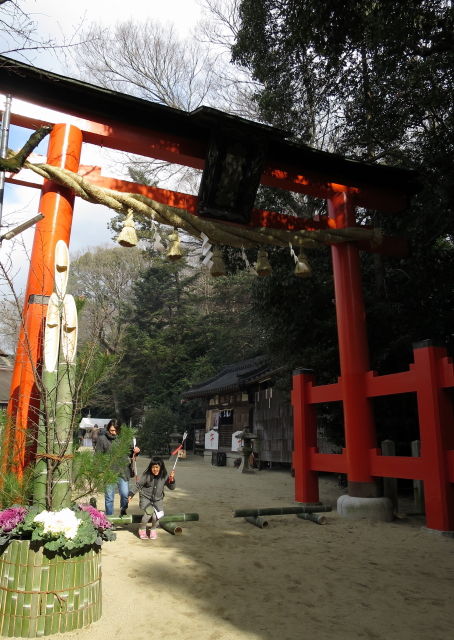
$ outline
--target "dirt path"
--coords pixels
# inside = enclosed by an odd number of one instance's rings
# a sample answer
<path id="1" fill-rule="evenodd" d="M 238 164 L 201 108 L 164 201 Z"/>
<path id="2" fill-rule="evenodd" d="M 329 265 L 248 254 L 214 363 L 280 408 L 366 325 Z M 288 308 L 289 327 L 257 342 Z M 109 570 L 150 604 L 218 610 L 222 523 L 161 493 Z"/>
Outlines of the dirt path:
<path id="1" fill-rule="evenodd" d="M 453 590 L 454 540 L 431 535 L 421 531 L 421 518 L 400 518 L 390 525 L 370 520 L 352 522 L 329 513 L 327 525 L 321 526 L 289 516 L 269 517 L 269 529 L 261 530 L 230 515 L 234 508 L 293 505 L 293 480 L 288 472 L 270 470 L 246 476 L 231 468 L 213 467 L 198 457 L 191 456 L 177 465 L 177 490 L 167 493 L 164 506 L 167 513 L 199 512 L 200 522 L 183 523 L 183 536 L 172 536 L 161 530 L 156 541 L 140 541 L 137 536 L 138 524 L 119 531 L 117 541 L 103 546 L 103 618 L 93 626 L 64 635 L 65 639 L 90 640 L 122 639 L 185 640 L 295 640 L 315 638 L 319 640 L 353 640 L 359 638 L 387 640 L 446 640 L 454 635 Z M 339 490 L 334 481 L 321 479 L 321 500 L 335 508 Z M 130 512 L 139 514 L 138 499 L 134 498 Z"/>

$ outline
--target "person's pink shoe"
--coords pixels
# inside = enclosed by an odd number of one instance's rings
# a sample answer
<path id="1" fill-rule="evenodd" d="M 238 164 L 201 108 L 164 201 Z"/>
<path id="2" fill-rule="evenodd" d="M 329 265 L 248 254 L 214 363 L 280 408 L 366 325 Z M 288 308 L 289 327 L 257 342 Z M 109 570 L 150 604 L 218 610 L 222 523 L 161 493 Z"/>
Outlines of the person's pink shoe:
<path id="1" fill-rule="evenodd" d="M 157 538 L 157 534 L 156 530 L 150 530 L 150 539 L 155 539 Z"/>
<path id="2" fill-rule="evenodd" d="M 142 540 L 147 540 L 147 533 L 145 529 L 139 529 L 139 538 Z"/>

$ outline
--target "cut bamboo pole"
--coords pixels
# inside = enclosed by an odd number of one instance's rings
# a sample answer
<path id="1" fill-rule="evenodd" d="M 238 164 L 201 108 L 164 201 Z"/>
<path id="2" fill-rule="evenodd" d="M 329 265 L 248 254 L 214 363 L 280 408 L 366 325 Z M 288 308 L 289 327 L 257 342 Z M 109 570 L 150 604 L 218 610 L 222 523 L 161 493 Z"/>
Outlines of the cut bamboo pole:
<path id="1" fill-rule="evenodd" d="M 31 612 L 33 595 L 32 590 L 34 578 L 34 572 L 35 552 L 31 550 L 29 545 L 26 545 L 27 549 L 27 565 L 26 569 L 23 569 L 25 573 L 25 590 L 22 611 L 22 622 L 20 636 L 23 637 L 30 637 Z"/>
<path id="2" fill-rule="evenodd" d="M 3 614 L 0 618 L 0 635 L 3 635 L 3 628 L 5 620 L 6 604 L 7 596 L 8 592 L 6 590 L 9 586 L 9 579 L 12 570 L 11 557 L 12 545 L 10 544 L 4 550 L 0 557 L 0 568 L 2 580 L 0 585 L 5 588 L 0 590 L 0 610 Z"/>
<path id="3" fill-rule="evenodd" d="M 256 517 L 264 515 L 279 515 L 298 514 L 324 512 L 331 512 L 333 507 L 320 505 L 321 506 L 303 506 L 293 507 L 271 508 L 249 509 L 233 510 L 233 517 Z"/>
<path id="4" fill-rule="evenodd" d="M 18 575 L 17 583 L 15 588 L 16 592 L 16 600 L 14 614 L 12 621 L 12 625 L 13 631 L 11 635 L 20 637 L 21 633 L 22 619 L 24 599 L 26 569 L 28 545 L 21 542 L 23 541 L 17 541 L 20 546 L 18 561 L 16 568 Z"/>
<path id="5" fill-rule="evenodd" d="M 60 240 L 56 243 L 55 250 L 55 255 L 54 264 L 55 262 L 54 276 L 55 290 L 59 298 L 62 300 L 65 295 L 68 281 L 70 260 L 68 247 L 64 240 Z"/>
<path id="6" fill-rule="evenodd" d="M 56 416 L 56 438 L 54 453 L 61 457 L 64 453 L 64 459 L 60 462 L 54 483 L 52 504 L 54 509 L 71 506 L 71 476 L 72 436 L 70 432 L 72 420 L 73 404 L 72 399 L 75 380 L 77 337 L 77 310 L 73 296 L 66 294 L 63 303 L 61 338 L 61 352 L 58 370 L 57 407 Z"/>
<path id="7" fill-rule="evenodd" d="M 183 531 L 182 527 L 176 523 L 174 522 L 162 522 L 162 518 L 159 522 L 160 527 L 164 530 L 173 535 L 182 535 Z"/>
<path id="8" fill-rule="evenodd" d="M 199 521 L 199 514 L 195 513 L 183 513 L 181 514 L 171 514 L 163 516 L 159 521 L 161 523 L 189 521 Z M 126 525 L 134 523 L 140 523 L 142 519 L 142 515 L 128 515 L 124 516 L 106 516 L 108 521 L 115 525 Z"/>
<path id="9" fill-rule="evenodd" d="M 262 529 L 268 527 L 268 521 L 262 518 L 258 517 L 255 517 L 248 516 L 244 517 L 245 521 L 258 527 Z"/>
<path id="10" fill-rule="evenodd" d="M 53 443 L 48 441 L 48 432 L 53 434 L 55 423 L 57 384 L 57 373 L 60 336 L 60 311 L 61 303 L 56 293 L 52 293 L 49 300 L 44 336 L 43 379 L 45 398 L 41 403 L 41 418 L 38 425 L 37 446 L 38 457 L 35 469 L 34 496 L 34 504 L 42 509 L 46 509 L 47 477 L 47 461 L 45 455 L 39 458 L 39 454 L 45 454 L 53 452 Z"/>
<path id="11" fill-rule="evenodd" d="M 64 567 L 64 560 L 57 554 L 53 560 L 55 568 L 55 572 L 53 575 L 53 581 L 49 589 L 52 593 L 50 595 L 53 606 L 52 611 L 54 615 L 52 616 L 51 629 L 52 634 L 59 632 L 60 628 L 60 624 L 61 612 L 63 609 L 61 601 L 57 595 L 61 597 L 61 592 L 59 592 L 63 583 Z"/>
<path id="12" fill-rule="evenodd" d="M 29 637 L 34 637 L 38 636 L 38 617 L 40 614 L 40 590 L 43 562 L 43 546 L 41 545 L 34 554 L 34 561 L 32 586 L 31 588 L 33 593 L 32 595 L 30 615 L 30 624 Z"/>
<path id="13" fill-rule="evenodd" d="M 322 525 L 326 524 L 326 518 L 324 515 L 312 514 L 308 513 L 306 514 L 302 513 L 304 514 L 296 514 L 298 518 L 305 520 L 311 521 L 317 524 Z"/>
<path id="14" fill-rule="evenodd" d="M 17 600 L 17 594 L 15 591 L 17 587 L 19 569 L 18 564 L 20 561 L 20 542 L 15 540 L 10 543 L 13 546 L 11 558 L 9 560 L 12 564 L 10 568 L 10 573 L 8 579 L 8 588 L 5 612 L 5 622 L 4 629 L 2 633 L 3 635 L 12 636 L 14 632 L 14 618 Z"/>
<path id="15" fill-rule="evenodd" d="M 41 549 L 42 555 L 42 559 L 40 587 L 40 593 L 38 606 L 40 612 L 40 616 L 37 622 L 37 636 L 45 635 L 45 632 L 48 618 L 46 616 L 48 612 L 47 605 L 48 597 L 46 593 L 48 591 L 50 567 L 49 557 L 44 552 L 44 548 Z"/>
<path id="16" fill-rule="evenodd" d="M 44 635 L 49 635 L 52 633 L 53 615 L 55 611 L 55 597 L 53 593 L 49 593 L 55 589 L 56 561 L 55 557 L 49 558 L 48 567 L 48 580 L 46 592 L 43 598 L 45 619 L 44 630 Z"/>
<path id="17" fill-rule="evenodd" d="M 74 612 L 72 618 L 72 628 L 74 629 L 79 627 L 79 608 L 81 600 L 80 598 L 81 586 L 79 586 L 83 584 L 81 578 L 81 569 L 82 565 L 79 558 L 79 561 L 75 565 L 75 584 L 78 588 L 74 589 L 73 604 L 73 610 Z"/>

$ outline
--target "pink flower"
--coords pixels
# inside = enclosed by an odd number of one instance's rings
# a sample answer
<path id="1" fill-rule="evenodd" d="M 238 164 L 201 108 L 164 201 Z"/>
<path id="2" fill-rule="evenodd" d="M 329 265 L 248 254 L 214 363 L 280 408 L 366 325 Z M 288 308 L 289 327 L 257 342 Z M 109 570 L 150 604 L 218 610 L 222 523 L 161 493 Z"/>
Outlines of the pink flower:
<path id="1" fill-rule="evenodd" d="M 112 525 L 107 519 L 104 513 L 99 511 L 90 505 L 78 505 L 81 510 L 89 512 L 92 520 L 93 525 L 97 528 L 108 529 L 112 527 Z"/>
<path id="2" fill-rule="evenodd" d="M 17 525 L 21 524 L 24 520 L 28 510 L 23 507 L 12 507 L 0 513 L 0 528 L 3 533 L 8 533 L 15 529 Z"/>

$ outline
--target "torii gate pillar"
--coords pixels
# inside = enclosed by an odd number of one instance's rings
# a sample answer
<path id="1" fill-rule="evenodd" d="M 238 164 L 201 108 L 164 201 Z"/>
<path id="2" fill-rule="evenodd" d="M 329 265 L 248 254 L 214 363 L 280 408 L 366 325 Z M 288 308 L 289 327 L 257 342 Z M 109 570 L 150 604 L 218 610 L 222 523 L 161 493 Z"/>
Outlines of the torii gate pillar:
<path id="1" fill-rule="evenodd" d="M 15 472 L 20 476 L 27 463 L 26 431 L 38 423 L 40 404 L 40 396 L 36 387 L 33 369 L 39 365 L 42 347 L 43 322 L 46 316 L 48 298 L 52 293 L 54 285 L 54 255 L 57 242 L 62 239 L 69 246 L 75 196 L 71 190 L 63 187 L 50 180 L 45 180 L 42 188 L 39 210 L 45 217 L 36 226 L 30 262 L 30 266 L 24 305 L 24 326 L 21 328 L 12 379 L 8 412 L 15 425 L 15 433 L 9 440 L 9 452 L 14 459 Z M 48 149 L 47 163 L 54 166 L 78 172 L 82 145 L 82 133 L 78 128 L 68 124 L 56 124 L 51 132 Z"/>
<path id="2" fill-rule="evenodd" d="M 352 242 L 334 244 L 331 246 L 333 266 L 340 361 L 343 395 L 344 425 L 347 457 L 348 491 L 349 496 L 361 498 L 376 498 L 380 496 L 380 486 L 370 474 L 370 465 L 369 456 L 364 453 L 376 447 L 376 435 L 372 401 L 366 396 L 365 377 L 370 368 L 365 309 L 362 285 L 358 244 Z M 356 223 L 353 199 L 347 192 L 335 193 L 328 201 L 329 217 L 335 221 L 337 228 L 354 227 Z"/>

